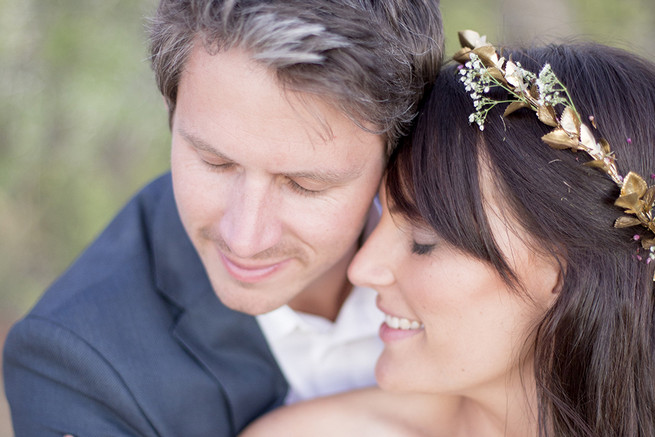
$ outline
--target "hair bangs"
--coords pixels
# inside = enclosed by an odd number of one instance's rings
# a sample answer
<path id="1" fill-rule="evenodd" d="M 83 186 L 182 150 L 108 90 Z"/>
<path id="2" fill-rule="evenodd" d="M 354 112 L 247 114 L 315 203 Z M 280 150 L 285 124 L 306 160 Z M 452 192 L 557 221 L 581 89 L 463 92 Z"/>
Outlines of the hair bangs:
<path id="1" fill-rule="evenodd" d="M 490 263 L 510 286 L 518 286 L 516 277 L 497 245 L 487 217 L 486 205 L 489 200 L 484 197 L 481 176 L 481 164 L 485 158 L 486 148 L 478 127 L 469 123 L 468 119 L 474 108 L 458 78 L 458 70 L 453 67 L 445 68 L 431 93 L 427 96 L 420 109 L 421 114 L 417 120 L 412 135 L 405 139 L 391 163 L 387 179 L 387 188 L 391 202 L 397 211 L 417 225 L 428 225 L 449 245 L 480 260 Z M 494 176 L 493 166 L 487 166 Z"/>

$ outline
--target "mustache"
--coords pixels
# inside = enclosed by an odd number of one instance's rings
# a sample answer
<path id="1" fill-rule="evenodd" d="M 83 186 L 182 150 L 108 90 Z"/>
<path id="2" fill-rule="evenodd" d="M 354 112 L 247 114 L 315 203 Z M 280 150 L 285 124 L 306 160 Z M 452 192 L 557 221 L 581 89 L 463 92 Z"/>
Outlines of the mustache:
<path id="1" fill-rule="evenodd" d="M 280 260 L 291 258 L 296 258 L 303 262 L 307 258 L 305 252 L 299 247 L 287 241 L 281 241 L 281 242 L 248 258 L 248 259 L 257 261 Z M 205 239 L 213 241 L 225 255 L 233 255 L 233 253 L 229 246 L 219 233 L 215 232 L 208 228 L 202 228 L 200 231 L 201 236 Z"/>

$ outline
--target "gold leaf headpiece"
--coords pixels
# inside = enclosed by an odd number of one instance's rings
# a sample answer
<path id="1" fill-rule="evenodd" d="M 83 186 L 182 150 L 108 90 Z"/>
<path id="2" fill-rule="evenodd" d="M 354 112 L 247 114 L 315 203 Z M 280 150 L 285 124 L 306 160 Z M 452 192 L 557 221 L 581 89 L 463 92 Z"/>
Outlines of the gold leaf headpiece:
<path id="1" fill-rule="evenodd" d="M 585 164 L 597 168 L 609 176 L 620 187 L 620 196 L 615 202 L 616 206 L 623 208 L 626 214 L 615 221 L 614 226 L 620 228 L 639 226 L 646 228 L 646 236 L 635 235 L 635 240 L 640 240 L 643 248 L 649 251 L 647 262 L 655 261 L 655 186 L 649 187 L 643 177 L 631 171 L 624 177 L 619 174 L 609 143 L 603 138 L 596 140 L 591 129 L 582 120 L 574 105 L 567 89 L 555 75 L 549 64 L 544 65 L 538 74 L 523 69 L 519 63 L 500 57 L 495 48 L 476 32 L 468 30 L 459 32 L 459 38 L 462 48 L 452 58 L 460 64 L 460 78 L 473 100 L 475 112 L 470 115 L 469 122 L 477 124 L 480 130 L 484 130 L 484 122 L 489 111 L 498 104 L 507 103 L 504 117 L 521 108 L 528 108 L 534 111 L 541 122 L 552 127 L 552 131 L 541 138 L 552 148 L 585 152 L 593 159 Z M 494 87 L 501 87 L 511 94 L 509 100 L 494 100 L 486 94 Z M 563 109 L 558 115 L 555 105 L 562 105 Z M 592 126 L 596 127 L 593 116 L 588 118 Z"/>

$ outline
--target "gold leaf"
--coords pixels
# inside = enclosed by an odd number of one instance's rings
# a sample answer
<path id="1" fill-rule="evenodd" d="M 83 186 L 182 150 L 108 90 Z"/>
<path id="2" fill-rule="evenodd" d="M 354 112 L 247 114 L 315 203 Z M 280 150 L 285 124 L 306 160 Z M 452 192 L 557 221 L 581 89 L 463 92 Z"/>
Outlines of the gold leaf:
<path id="1" fill-rule="evenodd" d="M 511 103 L 510 103 L 505 110 L 503 116 L 506 117 L 517 110 L 523 108 L 528 108 L 531 106 L 530 105 L 522 101 L 515 101 Z"/>
<path id="2" fill-rule="evenodd" d="M 614 227 L 619 228 L 623 228 L 641 225 L 641 222 L 637 217 L 625 215 L 618 218 L 615 222 Z"/>
<path id="3" fill-rule="evenodd" d="M 497 54 L 494 47 L 490 45 L 485 45 L 487 46 L 476 47 L 473 51 L 481 60 L 485 67 L 495 67 L 498 59 Z"/>
<path id="4" fill-rule="evenodd" d="M 510 59 L 506 62 L 505 67 L 505 76 L 507 81 L 511 86 L 515 88 L 514 93 L 521 93 L 527 89 L 528 84 L 525 83 L 525 78 L 522 70 L 517 64 L 512 61 L 510 56 Z"/>
<path id="5" fill-rule="evenodd" d="M 622 195 L 615 201 L 615 205 L 625 209 L 628 213 L 636 213 L 640 208 L 640 201 L 639 197 L 637 193 L 631 193 L 629 194 Z"/>
<path id="6" fill-rule="evenodd" d="M 648 211 L 652 210 L 655 206 L 655 186 L 651 186 L 646 192 L 644 196 L 643 197 L 643 201 L 645 202 L 646 210 Z"/>
<path id="7" fill-rule="evenodd" d="M 495 79 L 502 83 L 506 84 L 507 82 L 502 72 L 496 67 L 490 67 L 487 69 L 487 73 Z"/>
<path id="8" fill-rule="evenodd" d="M 579 137 L 580 135 L 580 121 L 578 118 L 577 114 L 571 107 L 567 106 L 564 110 L 561 117 L 560 122 L 561 127 L 567 132 L 572 135 Z"/>
<path id="9" fill-rule="evenodd" d="M 583 165 L 591 167 L 600 169 L 604 171 L 607 171 L 607 165 L 605 161 L 601 160 L 593 160 L 583 164 Z"/>
<path id="10" fill-rule="evenodd" d="M 576 138 L 571 138 L 562 128 L 558 128 L 543 136 L 541 139 L 553 148 L 562 150 L 571 148 L 575 150 L 578 146 L 578 142 Z"/>
<path id="11" fill-rule="evenodd" d="M 537 114 L 540 121 L 545 124 L 553 127 L 557 127 L 556 113 L 553 107 L 549 105 L 547 106 L 543 105 L 538 107 Z"/>
<path id="12" fill-rule="evenodd" d="M 579 124 L 580 139 L 580 143 L 582 144 L 584 150 L 597 154 L 601 152 L 601 147 L 596 141 L 591 131 L 586 124 Z"/>
<path id="13" fill-rule="evenodd" d="M 634 172 L 630 171 L 624 179 L 623 184 L 621 188 L 621 197 L 629 195 L 634 194 L 639 198 L 644 196 L 648 188 L 647 184 L 641 176 Z"/>
<path id="14" fill-rule="evenodd" d="M 641 240 L 643 248 L 648 250 L 652 247 L 655 246 L 655 238 L 650 239 L 642 238 Z"/>
<path id="15" fill-rule="evenodd" d="M 486 37 L 481 37 L 479 33 L 472 30 L 464 30 L 458 32 L 458 36 L 460 43 L 461 47 L 466 47 L 472 49 L 476 47 L 482 43 L 486 43 Z"/>
<path id="16" fill-rule="evenodd" d="M 461 49 L 454 55 L 453 54 L 453 59 L 457 62 L 464 64 L 470 60 L 470 57 L 471 49 L 467 47 L 465 47 Z"/>
<path id="17" fill-rule="evenodd" d="M 600 144 L 603 154 L 608 155 L 611 153 L 611 150 L 609 142 L 603 138 L 600 138 L 598 142 Z"/>

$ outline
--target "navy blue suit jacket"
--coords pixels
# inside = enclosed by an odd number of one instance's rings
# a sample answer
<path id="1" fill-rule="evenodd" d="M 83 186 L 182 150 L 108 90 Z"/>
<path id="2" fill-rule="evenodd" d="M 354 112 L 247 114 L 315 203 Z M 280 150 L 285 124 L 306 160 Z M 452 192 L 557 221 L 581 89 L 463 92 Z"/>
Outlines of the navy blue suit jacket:
<path id="1" fill-rule="evenodd" d="M 13 327 L 4 347 L 4 379 L 16 436 L 60 436 L 69 432 L 77 437 L 120 436 L 233 436 L 254 418 L 283 403 L 288 386 L 273 357 L 254 317 L 233 311 L 222 305 L 214 293 L 199 258 L 182 226 L 174 201 L 170 175 L 165 175 L 152 183 L 131 200 L 101 235 L 45 294 L 27 316 Z"/>

